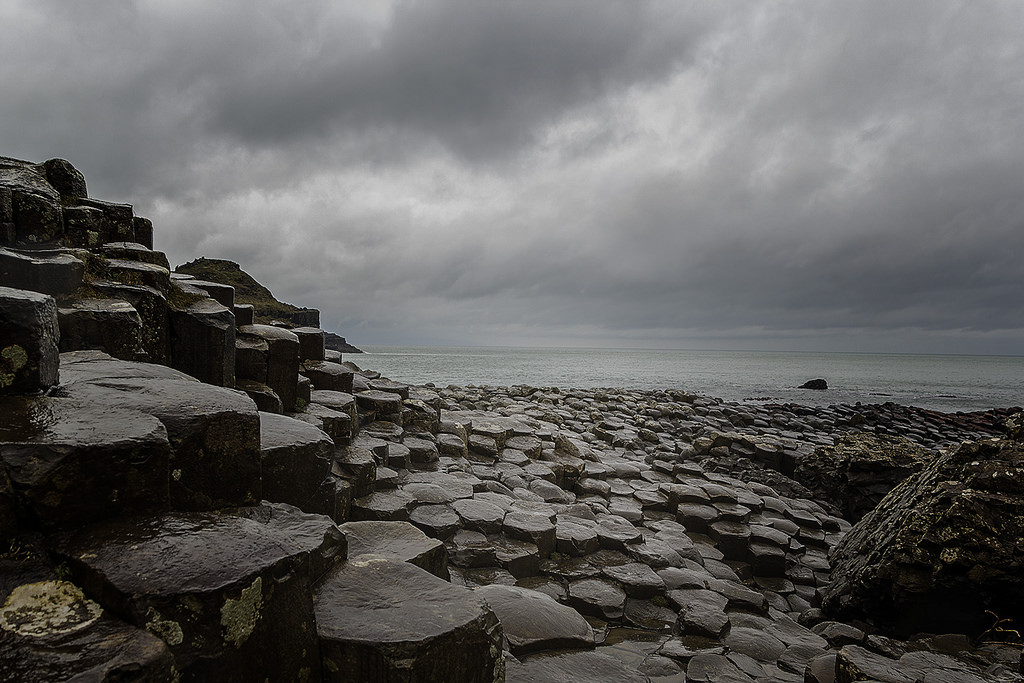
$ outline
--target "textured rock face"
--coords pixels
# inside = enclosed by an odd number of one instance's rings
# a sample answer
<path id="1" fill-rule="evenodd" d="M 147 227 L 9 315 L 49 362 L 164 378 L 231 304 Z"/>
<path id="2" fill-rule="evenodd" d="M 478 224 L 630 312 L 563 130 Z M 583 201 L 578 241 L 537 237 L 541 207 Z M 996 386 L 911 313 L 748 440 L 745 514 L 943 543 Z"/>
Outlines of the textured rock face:
<path id="1" fill-rule="evenodd" d="M 470 683 L 493 683 L 504 679 L 504 663 L 501 655 L 502 631 L 496 616 L 472 591 L 450 584 L 408 563 L 367 555 L 335 567 L 315 590 L 316 626 L 321 646 L 324 680 L 402 683 L 416 681 L 464 681 Z"/>
<path id="2" fill-rule="evenodd" d="M 941 456 L 926 469 L 902 483 L 846 535 L 832 553 L 833 581 L 823 592 L 823 607 L 828 613 L 846 618 L 866 618 L 904 633 L 922 632 L 979 632 L 991 622 L 985 611 L 1017 619 L 1024 615 L 1024 448 L 1019 442 L 989 441 L 962 444 L 958 450 Z"/>
<path id="3" fill-rule="evenodd" d="M 850 434 L 837 439 L 835 445 L 818 447 L 813 453 L 797 461 L 792 477 L 816 493 L 818 498 L 833 502 L 849 521 L 855 522 L 875 507 L 888 492 L 908 476 L 919 471 L 936 456 L 934 452 L 924 448 L 903 437 L 867 434 Z"/>
<path id="4" fill-rule="evenodd" d="M 333 562 L 344 557 L 344 538 L 328 518 L 317 515 L 306 515 L 287 505 L 265 504 L 259 507 L 212 513 L 181 513 L 155 517 L 109 520 L 59 538 L 56 545 L 86 589 L 100 604 L 163 639 L 174 655 L 183 680 L 318 680 L 320 668 L 311 600 L 311 585 Z"/>
<path id="5" fill-rule="evenodd" d="M 513 654 L 519 655 L 543 649 L 576 648 L 590 648 L 595 645 L 593 630 L 584 618 L 573 609 L 560 604 L 548 595 L 524 588 L 512 586 L 490 585 L 477 588 L 475 592 L 493 609 L 500 621 L 506 638 L 510 644 Z"/>
<path id="6" fill-rule="evenodd" d="M 59 362 L 59 330 L 55 300 L 47 295 L 4 287 L 0 287 L 0 395 L 31 393 L 54 385 L 58 382 Z"/>
<path id="7" fill-rule="evenodd" d="M 270 501 L 288 503 L 309 512 L 328 512 L 311 508 L 318 502 L 316 494 L 321 484 L 330 474 L 334 444 L 325 433 L 308 423 L 281 415 L 262 412 L 260 416 L 260 443 L 262 466 L 262 488 L 264 498 Z"/>
<path id="8" fill-rule="evenodd" d="M 137 411 L 70 399 L 28 396 L 0 398 L 0 414 L 5 415 L 0 428 L 0 463 L 6 470 L 30 524 L 50 530 L 79 525 L 109 516 L 166 510 L 169 503 L 169 467 L 170 447 L 165 428 L 156 418 Z"/>
<path id="9" fill-rule="evenodd" d="M 88 599 L 77 586 L 66 581 L 48 580 L 21 584 L 7 596 L 0 613 L 0 670 L 5 680 L 42 683 L 56 680 L 109 681 L 171 681 L 177 677 L 171 652 L 161 640 L 144 630 L 124 624 L 103 611 L 100 605 Z"/>
<path id="10" fill-rule="evenodd" d="M 166 428 L 171 447 L 171 502 L 174 509 L 201 510 L 219 506 L 252 504 L 261 499 L 261 468 L 259 444 L 259 417 L 254 403 L 243 393 L 202 383 L 170 368 L 142 363 L 113 361 L 102 354 L 84 352 L 64 355 L 62 360 L 67 379 L 54 393 L 59 396 L 110 406 L 130 405 L 136 410 L 156 417 Z"/>

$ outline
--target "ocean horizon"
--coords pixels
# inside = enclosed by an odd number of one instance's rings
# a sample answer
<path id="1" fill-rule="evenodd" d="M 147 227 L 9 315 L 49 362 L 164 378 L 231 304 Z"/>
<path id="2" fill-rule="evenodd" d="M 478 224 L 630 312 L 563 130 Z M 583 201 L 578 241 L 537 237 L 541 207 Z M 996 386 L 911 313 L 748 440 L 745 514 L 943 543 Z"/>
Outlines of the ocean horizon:
<path id="1" fill-rule="evenodd" d="M 892 402 L 946 412 L 967 412 L 1024 405 L 1024 356 L 1003 356 L 826 352 L 617 349 L 599 348 L 511 347 L 401 346 L 365 345 L 363 354 L 345 354 L 345 359 L 397 381 L 413 384 L 497 386 L 523 385 L 580 389 L 609 388 L 644 390 L 680 390 L 736 402 L 793 403 L 816 406 L 840 404 Z M 798 388 L 806 381 L 818 378 L 826 379 L 829 389 L 820 391 Z"/>

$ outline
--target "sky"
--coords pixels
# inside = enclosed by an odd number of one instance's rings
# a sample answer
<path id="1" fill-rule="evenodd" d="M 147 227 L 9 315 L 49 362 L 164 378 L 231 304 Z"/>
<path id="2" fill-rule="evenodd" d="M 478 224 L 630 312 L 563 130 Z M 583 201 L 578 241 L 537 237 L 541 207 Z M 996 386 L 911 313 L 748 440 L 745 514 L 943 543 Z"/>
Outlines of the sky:
<path id="1" fill-rule="evenodd" d="M 64 157 L 85 174 L 91 197 L 127 203 L 154 222 L 155 244 L 176 265 L 201 256 L 234 260 L 284 301 L 321 309 L 321 326 L 358 344 L 562 346 L 1004 354 L 1024 354 L 1024 2 L 938 0 L 698 2 L 681 0 L 417 1 L 0 0 L 0 155 L 36 161 Z"/>

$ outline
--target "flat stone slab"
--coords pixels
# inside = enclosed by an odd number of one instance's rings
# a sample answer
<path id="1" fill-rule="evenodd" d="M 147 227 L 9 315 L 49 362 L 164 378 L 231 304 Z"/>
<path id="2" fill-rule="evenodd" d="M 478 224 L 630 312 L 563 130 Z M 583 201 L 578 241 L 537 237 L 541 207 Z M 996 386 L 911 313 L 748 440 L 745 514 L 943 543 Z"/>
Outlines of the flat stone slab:
<path id="1" fill-rule="evenodd" d="M 169 472 L 170 446 L 164 425 L 154 417 L 137 411 L 73 399 L 24 396 L 0 397 L 0 464 L 5 467 L 21 507 L 31 518 L 28 522 L 50 531 L 91 522 L 107 517 L 136 513 L 154 513 L 166 511 L 169 505 Z"/>
<path id="2" fill-rule="evenodd" d="M 407 522 L 397 521 L 352 521 L 344 524 L 339 527 L 348 540 L 348 554 L 350 558 L 366 555 L 373 555 L 410 563 L 427 571 L 445 580 L 449 578 L 447 566 L 447 553 L 441 541 L 427 536 L 419 529 Z"/>
<path id="3" fill-rule="evenodd" d="M 497 615 L 513 653 L 518 655 L 545 649 L 574 648 L 590 648 L 594 646 L 594 633 L 588 622 L 577 612 L 543 593 L 525 588 L 510 586 L 492 585 L 477 588 L 476 592 Z"/>
<path id="4" fill-rule="evenodd" d="M 305 669 L 314 681 L 319 675 L 311 594 L 313 582 L 345 555 L 346 539 L 328 517 L 306 514 L 288 505 L 265 503 L 259 506 L 220 512 L 199 512 L 110 520 L 56 538 L 56 548 L 80 578 L 82 586 L 105 607 L 158 636 L 170 647 L 183 678 L 192 680 L 300 679 Z"/>
<path id="5" fill-rule="evenodd" d="M 313 597 L 325 681 L 464 681 L 470 683 L 491 683 L 501 679 L 503 665 L 501 626 L 496 616 L 473 591 L 451 584 L 407 563 L 371 555 L 362 555 L 334 568 L 316 588 Z"/>

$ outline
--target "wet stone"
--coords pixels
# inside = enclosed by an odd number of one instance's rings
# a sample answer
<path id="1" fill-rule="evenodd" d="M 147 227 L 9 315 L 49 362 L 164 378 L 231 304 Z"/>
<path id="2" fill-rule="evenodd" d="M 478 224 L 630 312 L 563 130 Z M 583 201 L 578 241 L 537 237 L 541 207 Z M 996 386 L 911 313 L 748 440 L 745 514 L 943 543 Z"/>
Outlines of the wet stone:
<path id="1" fill-rule="evenodd" d="M 629 667 L 616 657 L 597 651 L 571 651 L 563 652 L 539 653 L 526 657 L 520 662 L 510 661 L 506 669 L 506 683 L 527 683 L 535 681 L 587 681 L 593 683 L 643 683 L 648 680 L 647 676 Z"/>
<path id="2" fill-rule="evenodd" d="M 745 673 L 725 656 L 720 654 L 706 653 L 701 653 L 691 658 L 686 667 L 686 681 L 717 683 L 746 683 L 754 680 Z"/>
<path id="3" fill-rule="evenodd" d="M 627 598 L 624 614 L 624 621 L 639 628 L 655 631 L 670 631 L 678 615 L 672 610 L 644 599 Z"/>
<path id="4" fill-rule="evenodd" d="M 678 506 L 677 513 L 677 521 L 691 531 L 698 533 L 705 533 L 710 523 L 718 519 L 721 513 L 716 508 L 709 505 L 694 503 L 682 503 Z"/>
<path id="5" fill-rule="evenodd" d="M 352 505 L 351 518 L 356 521 L 408 521 L 410 509 L 414 502 L 413 496 L 400 489 L 395 490 L 376 492 L 364 497 L 353 500 Z"/>
<path id="6" fill-rule="evenodd" d="M 761 630 L 750 628 L 738 627 L 734 625 L 722 638 L 722 642 L 733 651 L 742 653 L 762 662 L 776 662 L 786 650 L 786 645 L 777 638 Z"/>
<path id="7" fill-rule="evenodd" d="M 496 533 L 500 531 L 505 514 L 504 510 L 493 503 L 476 498 L 470 499 L 460 499 L 452 502 L 451 507 L 457 513 L 466 529 L 480 532 L 484 534 Z"/>
<path id="8" fill-rule="evenodd" d="M 410 563 L 423 569 L 443 579 L 448 579 L 447 556 L 443 545 L 440 541 L 428 537 L 421 531 L 409 523 L 399 522 L 356 521 L 344 524 L 339 527 L 348 540 L 348 554 L 350 558 L 362 555 L 374 555 Z"/>
<path id="9" fill-rule="evenodd" d="M 337 566 L 316 588 L 313 600 L 316 613 L 315 628 L 320 641 L 324 681 L 385 681 L 442 680 L 490 683 L 500 678 L 501 667 L 502 631 L 497 618 L 471 590 L 453 585 L 409 564 L 367 555 Z"/>
<path id="10" fill-rule="evenodd" d="M 505 515 L 503 522 L 503 532 L 511 538 L 527 541 L 536 545 L 541 555 L 545 557 L 555 550 L 555 543 L 556 537 L 555 526 L 548 517 L 539 514 L 511 511 Z"/>
<path id="11" fill-rule="evenodd" d="M 610 515 L 600 516 L 596 529 L 601 546 L 610 549 L 624 549 L 627 544 L 633 544 L 642 541 L 642 536 L 633 524 L 620 517 Z"/>
<path id="12" fill-rule="evenodd" d="M 461 520 L 458 514 L 448 505 L 438 504 L 440 505 L 418 505 L 410 513 L 409 521 L 433 538 L 442 540 L 451 537 L 460 527 Z"/>
<path id="13" fill-rule="evenodd" d="M 311 597 L 312 582 L 345 556 L 345 538 L 327 516 L 305 514 L 288 505 L 266 503 L 229 512 L 179 513 L 155 517 L 109 520 L 57 538 L 57 548 L 86 588 L 105 607 L 161 638 L 172 651 L 184 680 L 242 680 L 259 676 L 295 680 L 303 669 L 319 675 Z"/>
<path id="14" fill-rule="evenodd" d="M 21 507 L 30 515 L 32 523 L 50 530 L 87 523 L 107 517 L 136 513 L 165 511 L 169 505 L 169 470 L 170 446 L 164 426 L 154 417 L 135 411 L 73 400 L 26 396 L 0 398 L 0 413 L 4 418 L 0 431 L 0 465 L 4 465 Z"/>
<path id="15" fill-rule="evenodd" d="M 518 579 L 536 575 L 540 572 L 540 554 L 536 545 L 527 541 L 520 540 L 501 535 L 488 538 L 489 543 L 492 547 L 496 563 Z"/>
<path id="16" fill-rule="evenodd" d="M 592 524 L 583 524 L 584 520 L 575 521 L 564 518 L 559 518 L 556 525 L 556 550 L 561 553 L 576 557 L 586 555 L 597 551 L 600 547 L 597 533 Z"/>
<path id="17" fill-rule="evenodd" d="M 329 510 L 315 509 L 316 491 L 331 471 L 334 443 L 326 433 L 308 423 L 272 413 L 260 413 L 260 446 L 262 465 L 263 496 L 266 500 L 291 504 L 309 512 L 326 514 Z"/>
<path id="18" fill-rule="evenodd" d="M 594 633 L 587 621 L 575 610 L 559 603 L 546 594 L 520 587 L 494 585 L 477 588 L 475 591 L 495 613 L 501 623 L 504 634 L 510 645 L 512 653 L 517 656 L 540 650 L 567 648 L 590 648 L 594 646 Z"/>
<path id="19" fill-rule="evenodd" d="M 63 680 L 135 680 L 170 681 L 176 678 L 173 656 L 165 643 L 145 630 L 127 625 L 103 611 L 99 605 L 85 597 L 80 588 L 66 581 L 49 580 L 22 584 L 14 588 L 0 609 L 0 670 L 4 679 L 29 683 Z"/>
<path id="20" fill-rule="evenodd" d="M 627 596 L 624 591 L 612 583 L 601 579 L 592 578 L 573 581 L 569 584 L 569 604 L 581 614 L 598 617 L 607 621 L 617 620 L 622 618 Z"/>
<path id="21" fill-rule="evenodd" d="M 108 357 L 86 354 L 65 354 L 62 359 L 63 384 L 52 393 L 56 396 L 68 397 L 99 406 L 131 405 L 133 409 L 156 417 L 165 427 L 171 447 L 170 468 L 170 493 L 172 508 L 199 510 L 225 506 L 252 504 L 259 500 L 262 494 L 259 417 L 254 403 L 245 395 L 235 391 L 202 383 L 168 368 L 140 363 L 113 360 Z"/>
<path id="22" fill-rule="evenodd" d="M 725 611 L 728 600 L 716 592 L 705 589 L 680 589 L 667 592 L 668 599 L 679 608 L 676 630 L 679 634 L 702 636 L 717 639 L 721 637 L 729 624 L 729 618 Z"/>
<path id="23" fill-rule="evenodd" d="M 662 580 L 647 564 L 633 563 L 606 567 L 601 570 L 603 575 L 619 583 L 629 597 L 638 598 L 649 598 L 664 592 L 665 586 Z"/>
<path id="24" fill-rule="evenodd" d="M 495 547 L 490 543 L 485 535 L 476 531 L 460 530 L 445 544 L 451 562 L 457 566 L 467 568 L 496 566 L 498 562 Z"/>

